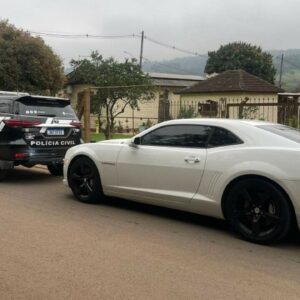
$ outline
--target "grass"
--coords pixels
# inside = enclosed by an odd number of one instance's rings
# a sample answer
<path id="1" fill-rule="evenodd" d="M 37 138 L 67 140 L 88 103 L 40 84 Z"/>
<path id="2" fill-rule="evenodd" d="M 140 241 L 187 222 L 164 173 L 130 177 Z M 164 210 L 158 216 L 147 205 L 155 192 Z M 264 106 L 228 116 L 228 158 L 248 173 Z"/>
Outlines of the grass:
<path id="1" fill-rule="evenodd" d="M 95 141 L 96 142 L 105 140 L 105 137 L 103 133 L 98 133 L 100 134 L 93 133 L 92 136 L 92 141 Z M 112 138 L 113 139 L 120 139 L 125 138 L 123 139 L 129 138 L 133 137 L 131 136 L 133 135 L 125 134 L 114 134 Z"/>

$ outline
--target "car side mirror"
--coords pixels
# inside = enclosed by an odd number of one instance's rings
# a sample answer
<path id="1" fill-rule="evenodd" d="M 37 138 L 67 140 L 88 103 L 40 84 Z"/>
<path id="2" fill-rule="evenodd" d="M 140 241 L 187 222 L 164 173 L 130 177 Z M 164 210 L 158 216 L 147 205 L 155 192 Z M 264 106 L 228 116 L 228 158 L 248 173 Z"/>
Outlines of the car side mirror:
<path id="1" fill-rule="evenodd" d="M 129 145 L 132 147 L 137 148 L 139 144 L 140 146 L 141 142 L 141 138 L 139 137 L 137 137 L 132 140 L 131 141 Z"/>

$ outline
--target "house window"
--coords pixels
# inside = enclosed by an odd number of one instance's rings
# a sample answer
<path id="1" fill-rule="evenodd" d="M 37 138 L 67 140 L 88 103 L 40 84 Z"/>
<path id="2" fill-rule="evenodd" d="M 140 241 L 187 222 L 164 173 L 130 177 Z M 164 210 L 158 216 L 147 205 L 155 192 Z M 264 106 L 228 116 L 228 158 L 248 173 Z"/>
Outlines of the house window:
<path id="1" fill-rule="evenodd" d="M 198 103 L 198 111 L 201 116 L 208 117 L 216 117 L 218 114 L 218 103 L 215 101 L 211 100 L 207 100 L 205 103 L 199 102 Z"/>

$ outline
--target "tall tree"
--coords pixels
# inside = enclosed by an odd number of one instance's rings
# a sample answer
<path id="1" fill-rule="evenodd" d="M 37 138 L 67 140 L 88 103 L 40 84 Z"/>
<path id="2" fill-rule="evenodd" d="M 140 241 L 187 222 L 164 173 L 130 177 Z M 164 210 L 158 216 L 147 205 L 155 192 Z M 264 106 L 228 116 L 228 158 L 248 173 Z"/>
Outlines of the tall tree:
<path id="1" fill-rule="evenodd" d="M 90 59 L 76 60 L 72 60 L 71 63 L 73 70 L 68 78 L 70 83 L 83 83 L 95 85 L 97 91 L 91 98 L 91 111 L 96 114 L 100 123 L 102 115 L 106 118 L 105 130 L 105 138 L 110 139 L 114 130 L 116 117 L 123 113 L 126 107 L 137 108 L 140 102 L 149 101 L 153 98 L 153 86 L 150 77 L 141 71 L 136 59 L 128 60 L 124 62 L 119 62 L 112 58 L 105 59 L 97 52 L 93 52 Z"/>
<path id="2" fill-rule="evenodd" d="M 46 45 L 42 39 L 38 37 L 32 37 L 29 33 L 19 29 L 5 21 L 0 21 L 0 90 L 15 91 L 24 91 L 34 93 L 53 94 L 63 86 L 65 77 L 64 78 L 62 63 L 60 59 L 53 51 L 50 47 Z"/>
<path id="3" fill-rule="evenodd" d="M 221 46 L 217 51 L 208 52 L 209 57 L 205 68 L 205 72 L 209 74 L 214 73 L 214 72 L 219 73 L 227 70 L 242 69 L 267 81 L 271 83 L 274 83 L 276 71 L 272 61 L 272 55 L 266 52 L 263 52 L 261 47 L 255 46 L 247 43 L 241 42 L 235 42 L 225 45 Z"/>

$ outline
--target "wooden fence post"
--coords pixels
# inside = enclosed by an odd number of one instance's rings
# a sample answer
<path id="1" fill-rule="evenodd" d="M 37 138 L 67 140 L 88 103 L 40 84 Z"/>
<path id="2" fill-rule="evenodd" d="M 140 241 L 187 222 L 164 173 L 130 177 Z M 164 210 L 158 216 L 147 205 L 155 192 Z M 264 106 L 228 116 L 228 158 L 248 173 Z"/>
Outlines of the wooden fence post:
<path id="1" fill-rule="evenodd" d="M 83 100 L 84 106 L 84 141 L 87 143 L 91 141 L 91 131 L 90 108 L 90 90 L 88 87 L 84 92 Z"/>

